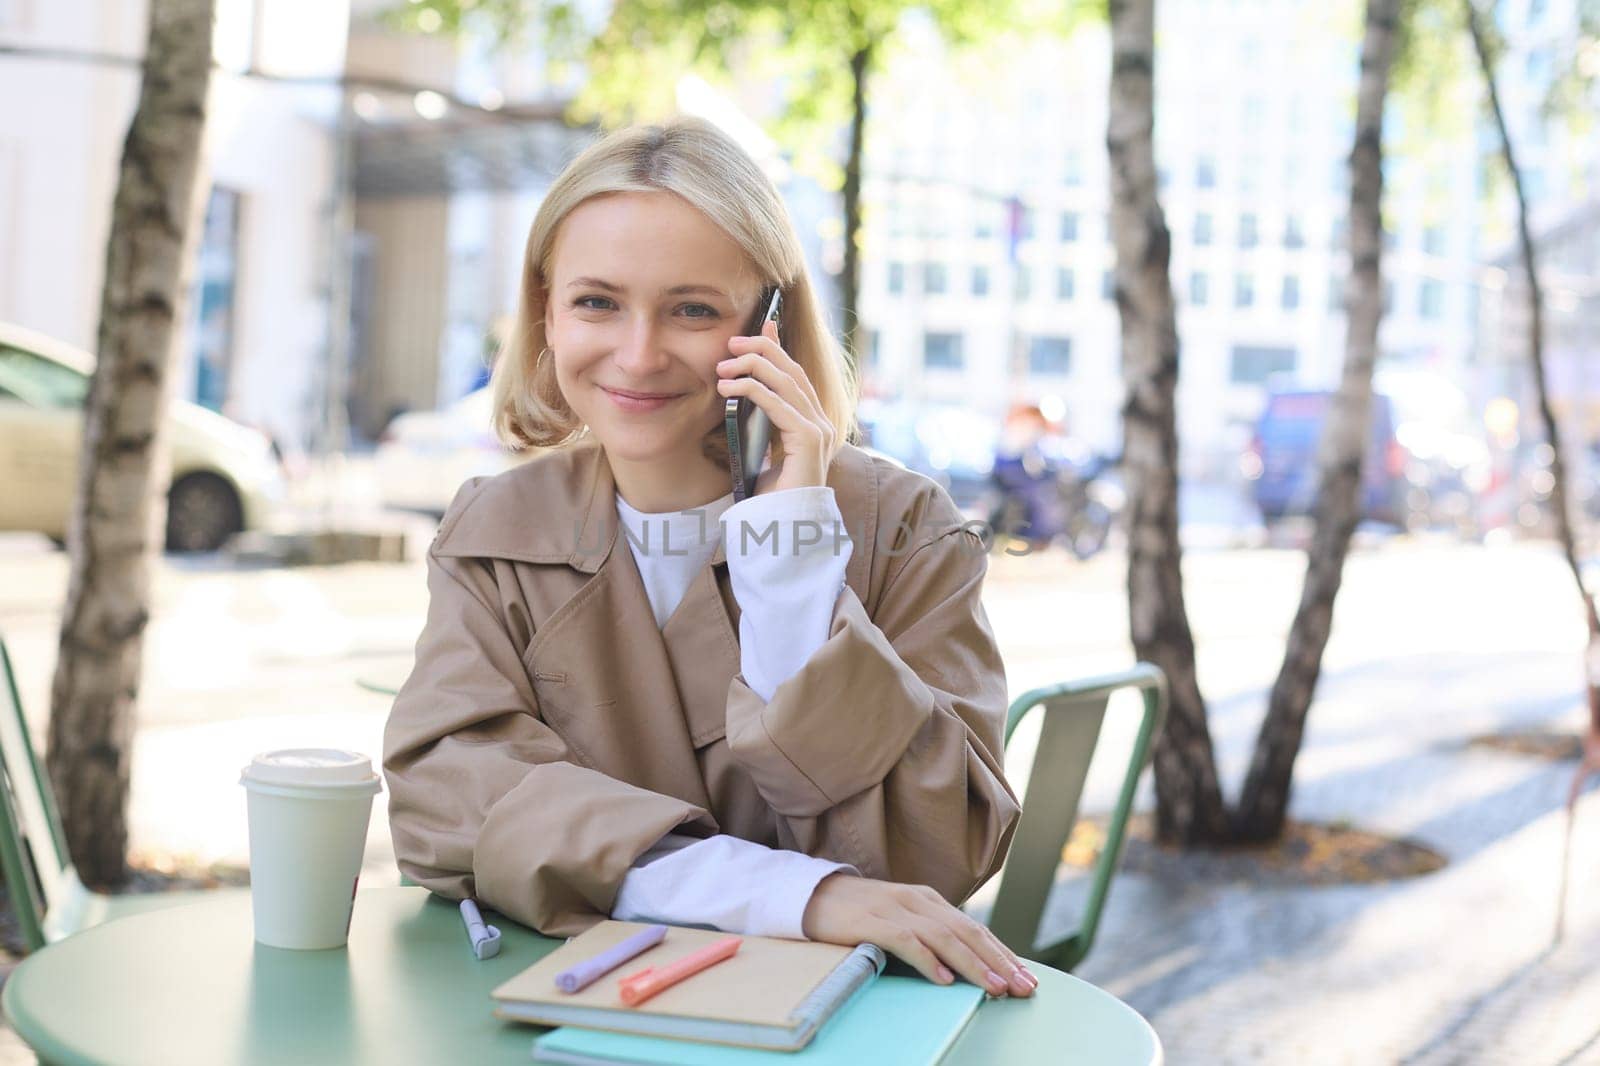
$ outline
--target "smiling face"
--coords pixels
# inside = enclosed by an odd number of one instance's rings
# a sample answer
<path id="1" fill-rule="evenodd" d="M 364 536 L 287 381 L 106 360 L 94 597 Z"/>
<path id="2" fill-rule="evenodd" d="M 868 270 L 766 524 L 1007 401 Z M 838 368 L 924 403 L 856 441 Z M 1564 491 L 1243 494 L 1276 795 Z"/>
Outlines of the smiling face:
<path id="1" fill-rule="evenodd" d="M 561 224 L 553 248 L 545 315 L 546 338 L 563 398 L 604 447 L 626 497 L 638 506 L 624 481 L 675 475 L 700 486 L 715 486 L 716 467 L 701 454 L 702 440 L 721 422 L 724 403 L 716 388 L 716 363 L 729 357 L 728 340 L 746 330 L 760 292 L 757 274 L 739 246 L 707 217 L 674 194 L 655 192 L 611 194 L 590 199 L 571 211 Z M 640 484 L 641 496 L 659 495 Z"/>

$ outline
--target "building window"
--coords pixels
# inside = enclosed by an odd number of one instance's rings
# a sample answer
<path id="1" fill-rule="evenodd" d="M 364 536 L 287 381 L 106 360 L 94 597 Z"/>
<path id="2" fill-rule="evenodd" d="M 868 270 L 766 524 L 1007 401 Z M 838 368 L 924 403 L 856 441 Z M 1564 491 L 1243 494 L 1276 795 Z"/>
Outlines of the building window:
<path id="1" fill-rule="evenodd" d="M 1440 225 L 1432 225 L 1425 228 L 1423 236 L 1423 248 L 1426 254 L 1437 256 L 1444 256 L 1447 242 L 1447 236 L 1445 228 Z"/>
<path id="2" fill-rule="evenodd" d="M 1344 289 L 1346 278 L 1344 274 L 1333 274 L 1329 276 L 1328 295 L 1328 310 L 1333 311 L 1341 311 L 1345 310 L 1344 297 Z"/>
<path id="3" fill-rule="evenodd" d="M 1195 183 L 1197 188 L 1204 189 L 1210 189 L 1215 187 L 1216 183 L 1215 163 L 1210 156 L 1201 156 L 1196 160 Z"/>
<path id="4" fill-rule="evenodd" d="M 1240 216 L 1238 235 L 1240 248 L 1246 249 L 1255 247 L 1259 239 L 1257 216 L 1252 213 L 1245 213 Z"/>
<path id="5" fill-rule="evenodd" d="M 1425 280 L 1420 287 L 1419 304 L 1422 317 L 1430 319 L 1437 319 L 1443 316 L 1443 286 L 1438 280 Z"/>
<path id="6" fill-rule="evenodd" d="M 1200 212 L 1196 214 L 1194 221 L 1193 241 L 1196 246 L 1209 246 L 1212 241 L 1212 218 L 1209 212 Z"/>
<path id="7" fill-rule="evenodd" d="M 1298 276 L 1290 275 L 1283 278 L 1280 299 L 1282 310 L 1292 311 L 1298 308 L 1300 304 L 1300 289 Z"/>
<path id="8" fill-rule="evenodd" d="M 1348 219 L 1341 217 L 1334 220 L 1330 235 L 1330 247 L 1334 250 L 1348 250 Z"/>
<path id="9" fill-rule="evenodd" d="M 1082 157 L 1079 151 L 1072 149 L 1067 152 L 1064 163 L 1063 176 L 1063 185 L 1070 187 L 1076 187 L 1082 184 L 1083 177 L 1082 168 Z"/>
<path id="10" fill-rule="evenodd" d="M 947 291 L 948 283 L 948 273 L 945 265 L 941 263 L 925 263 L 923 267 L 923 288 L 925 293 L 933 295 L 943 294 Z"/>
<path id="11" fill-rule="evenodd" d="M 1015 297 L 1018 301 L 1025 301 L 1030 298 L 1032 289 L 1030 268 L 1024 264 L 1017 264 L 1014 269 L 1015 273 L 1014 285 Z"/>
<path id="12" fill-rule="evenodd" d="M 1066 212 L 1061 215 L 1060 238 L 1063 243 L 1072 243 L 1078 239 L 1078 214 L 1074 212 Z"/>
<path id="13" fill-rule="evenodd" d="M 1230 381 L 1235 384 L 1252 385 L 1263 385 L 1276 375 L 1293 373 L 1297 353 L 1291 348 L 1256 346 L 1234 346 L 1231 351 L 1230 368 Z"/>
<path id="14" fill-rule="evenodd" d="M 961 370 L 963 366 L 962 335 L 953 333 L 926 333 L 924 337 L 924 364 L 927 369 L 950 370 Z"/>
<path id="15" fill-rule="evenodd" d="M 1296 216 L 1291 215 L 1286 218 L 1285 223 L 1283 242 L 1286 249 L 1299 249 L 1304 247 L 1305 243 L 1303 232 L 1299 221 Z"/>
<path id="16" fill-rule="evenodd" d="M 1101 295 L 1104 300 L 1111 301 L 1115 299 L 1115 277 L 1114 270 L 1108 269 L 1103 271 L 1102 278 Z"/>
<path id="17" fill-rule="evenodd" d="M 879 342 L 880 330 L 863 330 L 864 364 L 871 369 L 879 366 Z"/>
<path id="18" fill-rule="evenodd" d="M 1038 336 L 1030 339 L 1028 359 L 1029 373 L 1039 375 L 1064 376 L 1070 373 L 1071 349 L 1070 338 Z"/>
<path id="19" fill-rule="evenodd" d="M 904 279 L 905 271 L 903 262 L 893 261 L 888 264 L 887 279 L 887 289 L 890 294 L 901 294 L 904 290 Z"/>
<path id="20" fill-rule="evenodd" d="M 981 240 L 994 238 L 995 232 L 994 218 L 992 211 L 984 207 L 980 207 L 975 221 L 974 232 L 974 237 Z"/>
<path id="21" fill-rule="evenodd" d="M 1189 279 L 1189 303 L 1193 306 L 1207 306 L 1209 299 L 1209 278 L 1207 273 L 1197 271 L 1190 274 Z"/>
<path id="22" fill-rule="evenodd" d="M 1384 281 L 1382 291 L 1382 309 L 1385 314 L 1389 313 L 1394 307 L 1395 287 L 1393 281 Z"/>
<path id="23" fill-rule="evenodd" d="M 220 412 L 229 396 L 233 357 L 235 288 L 237 275 L 240 193 L 217 186 L 211 191 L 205 213 L 197 260 L 197 268 L 190 308 L 195 364 L 193 400 L 200 405 Z"/>
<path id="24" fill-rule="evenodd" d="M 1234 304 L 1238 308 L 1248 308 L 1254 305 L 1255 292 L 1253 275 L 1245 273 L 1238 273 L 1235 277 Z"/>
<path id="25" fill-rule="evenodd" d="M 971 278 L 971 294 L 975 297 L 987 296 L 990 290 L 990 279 L 988 267 L 979 265 L 973 268 Z"/>
<path id="26" fill-rule="evenodd" d="M 1056 294 L 1058 301 L 1069 302 L 1075 298 L 1075 274 L 1071 268 L 1061 267 L 1057 269 L 1056 286 Z"/>

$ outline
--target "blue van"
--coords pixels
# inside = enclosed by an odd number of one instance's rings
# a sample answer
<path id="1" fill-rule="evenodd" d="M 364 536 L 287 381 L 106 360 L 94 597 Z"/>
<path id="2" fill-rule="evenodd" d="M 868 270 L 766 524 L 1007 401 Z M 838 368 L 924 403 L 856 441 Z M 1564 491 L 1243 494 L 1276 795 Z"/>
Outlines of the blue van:
<path id="1" fill-rule="evenodd" d="M 1317 456 L 1323 425 L 1335 394 L 1325 390 L 1288 390 L 1271 392 L 1257 424 L 1250 455 L 1245 458 L 1244 472 L 1253 482 L 1253 496 L 1265 522 L 1312 513 L 1318 486 Z M 1375 392 L 1372 399 L 1372 421 L 1362 482 L 1364 518 L 1404 527 L 1407 510 L 1407 452 L 1397 439 L 1394 407 L 1390 397 Z"/>

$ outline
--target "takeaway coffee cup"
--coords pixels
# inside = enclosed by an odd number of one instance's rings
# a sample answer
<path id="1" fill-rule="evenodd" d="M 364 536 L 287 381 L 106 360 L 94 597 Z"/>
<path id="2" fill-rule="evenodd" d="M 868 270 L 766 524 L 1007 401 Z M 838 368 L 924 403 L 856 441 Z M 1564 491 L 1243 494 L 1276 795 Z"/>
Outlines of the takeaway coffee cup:
<path id="1" fill-rule="evenodd" d="M 240 775 L 247 793 L 252 905 L 256 942 L 273 947 L 296 949 L 338 948 L 346 943 L 373 799 L 382 787 L 367 755 L 334 749 L 306 748 L 274 751 L 256 756 Z"/>

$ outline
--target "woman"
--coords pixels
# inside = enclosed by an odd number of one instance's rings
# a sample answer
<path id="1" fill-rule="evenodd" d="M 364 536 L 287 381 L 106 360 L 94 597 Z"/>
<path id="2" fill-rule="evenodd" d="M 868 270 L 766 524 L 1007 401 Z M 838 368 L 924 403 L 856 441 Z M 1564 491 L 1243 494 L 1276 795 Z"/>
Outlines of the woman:
<path id="1" fill-rule="evenodd" d="M 1013 954 L 954 906 L 999 868 L 1019 810 L 1000 768 L 1005 675 L 980 603 L 984 547 L 937 485 L 847 445 L 853 394 L 806 272 L 798 240 L 778 194 L 747 155 L 706 123 L 686 120 L 613 134 L 577 157 L 549 191 L 529 232 L 517 326 L 493 377 L 497 429 L 513 445 L 551 449 L 515 470 L 463 486 L 429 552 L 430 607 L 413 672 L 396 700 L 384 737 L 391 827 L 401 870 L 436 893 L 479 900 L 547 934 L 571 934 L 608 915 L 843 943 L 877 942 L 941 984 L 962 976 L 998 995 L 1030 995 L 1036 983 Z M 773 446 L 753 496 L 734 506 L 722 435 L 724 401 L 747 396 L 772 418 Z M 783 291 L 782 327 L 742 336 L 767 285 Z"/>

